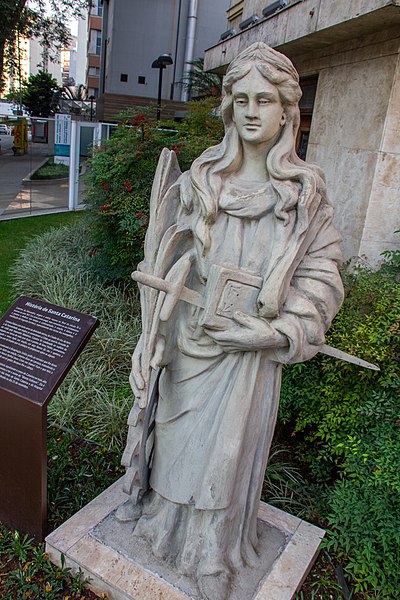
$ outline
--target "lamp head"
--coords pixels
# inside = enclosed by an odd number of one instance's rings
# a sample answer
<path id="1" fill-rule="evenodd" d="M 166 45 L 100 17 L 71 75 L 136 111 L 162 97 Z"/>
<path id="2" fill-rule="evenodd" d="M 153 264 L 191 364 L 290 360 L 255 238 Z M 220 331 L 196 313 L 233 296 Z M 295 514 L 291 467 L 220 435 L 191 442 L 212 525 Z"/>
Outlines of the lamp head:
<path id="1" fill-rule="evenodd" d="M 162 69 L 173 64 L 173 62 L 172 57 L 168 54 L 164 54 L 160 55 L 157 59 L 153 61 L 152 66 L 152 68 L 160 68 Z"/>

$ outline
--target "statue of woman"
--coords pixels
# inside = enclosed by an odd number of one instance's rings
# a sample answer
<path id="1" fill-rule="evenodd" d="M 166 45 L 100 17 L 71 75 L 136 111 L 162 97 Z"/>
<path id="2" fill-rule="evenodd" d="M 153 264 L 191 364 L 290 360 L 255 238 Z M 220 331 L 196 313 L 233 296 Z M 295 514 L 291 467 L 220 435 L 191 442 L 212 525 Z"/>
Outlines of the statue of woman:
<path id="1" fill-rule="evenodd" d="M 327 198 L 323 173 L 315 166 L 304 163 L 295 153 L 295 142 L 300 120 L 298 102 L 301 96 L 297 71 L 286 57 L 260 42 L 249 47 L 232 61 L 224 79 L 221 112 L 226 132 L 222 143 L 206 150 L 183 175 L 179 172 L 174 154 L 164 150 L 154 185 L 149 229 L 141 271 L 194 291 L 205 303 L 179 302 L 179 296 L 142 286 L 143 333 L 133 356 L 131 382 L 137 401 L 129 420 L 130 430 L 123 461 L 127 469 L 127 490 L 133 498 L 119 508 L 118 519 L 134 521 L 134 534 L 147 539 L 155 555 L 174 563 L 177 570 L 197 581 L 202 598 L 217 600 L 227 599 L 236 572 L 257 561 L 257 511 L 278 408 L 282 364 L 305 361 L 315 355 L 344 297 L 338 267 L 341 257 L 339 236 L 332 223 L 333 210 Z M 135 433 L 145 392 L 159 400 L 155 412 L 154 446 L 151 450 L 150 488 L 138 501 L 135 497 Z M 221 293 L 222 304 L 213 316 L 216 292 Z M 152 389 L 148 379 L 161 373 Z"/>

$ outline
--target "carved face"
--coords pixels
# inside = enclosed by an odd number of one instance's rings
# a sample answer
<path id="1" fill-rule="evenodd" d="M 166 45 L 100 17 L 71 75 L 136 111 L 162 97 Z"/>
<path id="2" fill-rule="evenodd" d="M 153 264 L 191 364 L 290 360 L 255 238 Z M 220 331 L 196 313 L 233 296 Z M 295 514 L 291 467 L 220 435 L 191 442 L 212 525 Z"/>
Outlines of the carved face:
<path id="1" fill-rule="evenodd" d="M 277 88 L 262 76 L 256 68 L 252 67 L 249 73 L 232 85 L 233 105 L 233 121 L 243 142 L 257 145 L 261 144 L 265 145 L 277 135 L 285 121 L 284 111 Z"/>

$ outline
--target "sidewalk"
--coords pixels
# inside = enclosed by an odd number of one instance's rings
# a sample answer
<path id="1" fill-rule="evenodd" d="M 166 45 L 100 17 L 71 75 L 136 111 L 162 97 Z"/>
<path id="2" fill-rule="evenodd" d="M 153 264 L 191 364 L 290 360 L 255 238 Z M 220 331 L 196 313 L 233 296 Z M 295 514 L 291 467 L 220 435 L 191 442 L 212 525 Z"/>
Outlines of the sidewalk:
<path id="1" fill-rule="evenodd" d="M 20 217 L 66 211 L 68 210 L 68 180 L 23 182 L 24 178 L 28 176 L 30 172 L 36 169 L 48 156 L 48 144 L 30 143 L 28 154 L 21 156 L 14 156 L 11 149 L 3 151 L 0 157 L 0 221 Z"/>

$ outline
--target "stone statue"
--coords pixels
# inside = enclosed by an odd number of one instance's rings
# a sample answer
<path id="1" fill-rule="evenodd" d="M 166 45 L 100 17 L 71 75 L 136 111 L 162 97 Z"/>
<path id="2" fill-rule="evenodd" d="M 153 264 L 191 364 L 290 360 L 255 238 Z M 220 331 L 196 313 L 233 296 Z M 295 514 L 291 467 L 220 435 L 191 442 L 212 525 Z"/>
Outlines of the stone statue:
<path id="1" fill-rule="evenodd" d="M 344 297 L 338 267 L 341 257 L 339 236 L 332 223 L 333 210 L 327 198 L 323 173 L 316 166 L 307 164 L 296 155 L 295 144 L 300 120 L 298 102 L 301 96 L 297 71 L 286 57 L 260 42 L 249 47 L 232 61 L 224 78 L 221 111 L 226 133 L 221 143 L 206 150 L 193 164 L 189 172 L 181 173 L 174 153 L 165 149 L 161 155 L 152 191 L 149 228 L 145 243 L 145 257 L 134 277 L 140 281 L 143 331 L 132 358 L 131 384 L 136 397 L 129 419 L 129 434 L 123 460 L 128 501 L 118 508 L 117 519 L 133 523 L 133 535 L 147 539 L 155 555 L 173 563 L 176 570 L 196 580 L 202 599 L 228 599 L 235 572 L 257 561 L 257 510 L 278 408 L 282 364 L 304 361 L 314 356 L 324 341 L 324 335 Z"/>

